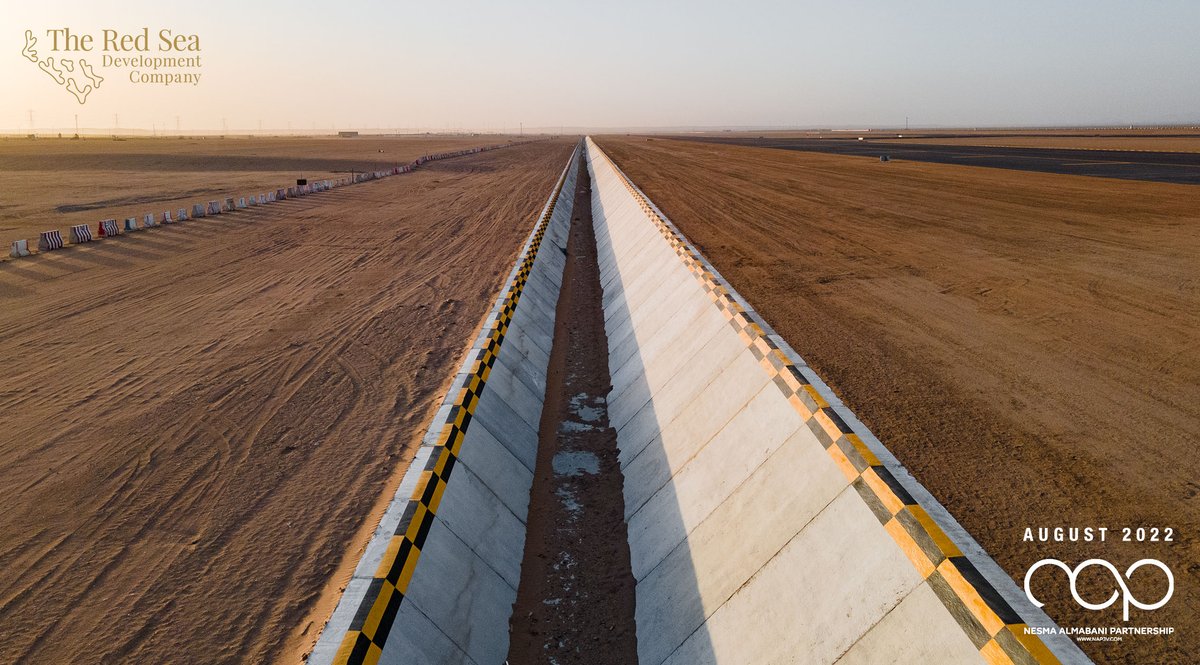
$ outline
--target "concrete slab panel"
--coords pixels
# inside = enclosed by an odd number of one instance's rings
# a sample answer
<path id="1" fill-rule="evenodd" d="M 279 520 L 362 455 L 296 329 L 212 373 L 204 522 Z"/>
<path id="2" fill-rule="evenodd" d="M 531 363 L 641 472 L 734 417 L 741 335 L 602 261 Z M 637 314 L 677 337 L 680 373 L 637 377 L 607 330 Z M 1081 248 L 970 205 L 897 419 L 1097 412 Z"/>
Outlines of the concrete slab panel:
<path id="1" fill-rule="evenodd" d="M 437 521 L 448 528 L 473 552 L 515 589 L 520 579 L 520 567 L 524 546 L 524 522 L 505 506 L 504 502 L 484 484 L 472 469 L 465 466 L 454 470 L 451 480 L 446 486 L 437 514 Z"/>
<path id="2" fill-rule="evenodd" d="M 639 640 L 639 656 L 642 664 L 665 662 L 674 665 L 715 662 L 725 665 L 752 665 L 792 661 L 801 653 L 807 663 L 831 663 L 841 656 L 872 626 L 923 581 L 865 506 L 853 488 L 844 489 L 820 514 L 726 602 L 709 615 L 704 627 L 691 635 L 668 659 L 658 660 L 659 653 L 644 652 Z"/>
<path id="3" fill-rule="evenodd" d="M 472 659 L 411 603 L 401 603 L 393 624 L 405 628 L 389 635 L 379 660 L 379 665 L 409 665 L 413 663 L 436 663 L 448 665 L 478 665 Z"/>
<path id="4" fill-rule="evenodd" d="M 476 408 L 474 418 L 484 423 L 488 429 L 506 449 L 528 469 L 532 472 L 535 466 L 537 443 L 537 431 L 532 428 L 494 391 L 485 390 Z"/>
<path id="5" fill-rule="evenodd" d="M 440 520 L 435 519 L 402 604 L 411 602 L 454 643 L 474 660 L 481 663 L 502 663 L 507 653 L 508 645 L 508 621 L 517 591 L 505 581 L 488 562 L 479 557 Z M 412 633 L 411 627 L 400 625 L 401 632 Z"/>
<path id="6" fill-rule="evenodd" d="M 797 431 L 729 497 L 655 568 L 639 580 L 637 614 L 639 645 L 658 654 L 667 654 L 683 642 L 713 610 L 719 607 L 812 520 L 847 486 L 821 445 L 808 432 Z M 708 608 L 698 620 L 691 609 L 680 612 L 678 608 Z"/>
<path id="7" fill-rule="evenodd" d="M 667 456 L 653 463 L 640 461 L 655 452 L 649 449 L 625 469 L 627 484 L 625 495 L 632 568 L 635 579 L 640 579 L 723 502 L 786 440 L 802 426 L 800 418 L 772 385 L 767 385 L 714 436 L 688 458 Z"/>
<path id="8" fill-rule="evenodd" d="M 955 665 L 986 662 L 965 634 L 955 626 L 945 625 L 940 629 L 931 629 L 930 620 L 952 621 L 938 597 L 928 585 L 920 585 L 836 661 L 836 665 Z"/>
<path id="9" fill-rule="evenodd" d="M 522 523 L 527 519 L 532 473 L 488 431 L 485 423 L 475 421 L 469 429 L 460 450 L 459 463 L 472 470 L 477 478 L 486 485 Z"/>

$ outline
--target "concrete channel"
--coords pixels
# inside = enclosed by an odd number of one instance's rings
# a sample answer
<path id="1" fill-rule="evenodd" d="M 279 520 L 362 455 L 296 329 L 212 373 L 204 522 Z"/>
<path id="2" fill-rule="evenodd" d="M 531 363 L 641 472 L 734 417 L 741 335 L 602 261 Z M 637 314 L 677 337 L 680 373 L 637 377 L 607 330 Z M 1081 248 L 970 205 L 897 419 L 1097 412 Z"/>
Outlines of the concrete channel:
<path id="1" fill-rule="evenodd" d="M 585 138 L 565 169 L 506 284 L 308 663 L 679 663 L 1088 663 L 1069 638 L 1032 631 L 1055 626 L 955 521 L 591 140 Z"/>

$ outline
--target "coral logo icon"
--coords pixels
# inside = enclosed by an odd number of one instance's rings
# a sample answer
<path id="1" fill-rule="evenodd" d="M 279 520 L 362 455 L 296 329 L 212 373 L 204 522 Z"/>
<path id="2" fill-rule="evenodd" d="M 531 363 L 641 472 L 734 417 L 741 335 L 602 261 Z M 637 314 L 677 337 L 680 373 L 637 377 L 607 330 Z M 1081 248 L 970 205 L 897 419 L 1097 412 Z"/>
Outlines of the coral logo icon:
<path id="1" fill-rule="evenodd" d="M 1029 600 L 1037 607 L 1042 608 L 1044 604 L 1036 599 L 1031 589 L 1031 582 L 1035 572 L 1045 566 L 1052 566 L 1065 571 L 1070 584 L 1071 595 L 1080 606 L 1093 611 L 1105 610 L 1121 598 L 1123 602 L 1123 619 L 1128 622 L 1130 605 L 1145 611 L 1155 610 L 1164 606 L 1172 597 L 1174 590 L 1174 582 L 1173 575 L 1168 567 L 1160 561 L 1153 559 L 1141 559 L 1127 568 L 1123 575 L 1115 566 L 1106 560 L 1098 559 L 1085 560 L 1073 569 L 1063 562 L 1056 559 L 1043 559 L 1032 565 L 1027 572 L 1024 583 L 1025 592 Z M 1155 603 L 1145 604 L 1134 596 L 1126 583 L 1127 580 L 1132 581 L 1132 573 L 1143 566 L 1152 566 L 1158 568 L 1165 574 L 1168 584 L 1166 594 Z M 1110 572 L 1114 578 L 1117 588 L 1104 603 L 1090 603 L 1079 595 L 1077 587 L 1077 580 L 1080 573 L 1091 566 L 1098 566 Z"/>
<path id="2" fill-rule="evenodd" d="M 37 39 L 31 30 L 25 30 L 25 45 L 21 52 L 22 56 L 34 63 L 57 83 L 73 95 L 80 104 L 84 104 L 93 90 L 99 88 L 104 78 L 97 74 L 89 63 L 83 58 L 76 59 L 61 57 L 57 59 L 53 56 L 39 57 L 37 49 Z"/>

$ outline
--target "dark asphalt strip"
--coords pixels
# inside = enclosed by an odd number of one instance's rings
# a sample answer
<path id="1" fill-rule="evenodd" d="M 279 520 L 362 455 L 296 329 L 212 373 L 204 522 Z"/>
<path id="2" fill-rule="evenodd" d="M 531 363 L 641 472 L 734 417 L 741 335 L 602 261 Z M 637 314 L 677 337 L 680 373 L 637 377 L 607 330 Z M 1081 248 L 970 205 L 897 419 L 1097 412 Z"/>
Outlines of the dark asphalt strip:
<path id="1" fill-rule="evenodd" d="M 767 139 L 697 136 L 673 136 L 672 139 L 864 157 L 877 159 L 883 156 L 893 159 L 1038 172 L 1184 184 L 1200 184 L 1200 153 L 1123 151 L 989 146 L 970 146 L 881 142 L 872 140 L 799 138 L 795 139 Z"/>

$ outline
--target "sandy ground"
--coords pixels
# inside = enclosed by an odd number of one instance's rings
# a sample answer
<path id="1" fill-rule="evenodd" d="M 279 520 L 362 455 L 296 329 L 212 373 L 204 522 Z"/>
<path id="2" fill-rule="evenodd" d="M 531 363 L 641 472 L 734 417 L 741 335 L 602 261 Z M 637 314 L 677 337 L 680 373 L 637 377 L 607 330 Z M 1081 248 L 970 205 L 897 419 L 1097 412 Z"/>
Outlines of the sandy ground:
<path id="1" fill-rule="evenodd" d="M 73 223 L 94 226 L 104 218 L 119 219 L 161 212 L 227 196 L 244 196 L 294 184 L 297 178 L 341 177 L 351 171 L 374 170 L 401 164 L 423 154 L 508 142 L 512 136 L 416 136 L 412 137 L 308 138 L 221 138 L 39 139 L 0 139 L 0 240 L 6 257 L 12 240 L 37 238 L 39 232 L 57 228 L 64 231 Z"/>
<path id="2" fill-rule="evenodd" d="M 631 569 L 616 430 L 609 425 L 606 399 L 611 387 L 596 242 L 591 213 L 591 183 L 585 160 L 580 160 L 562 290 L 556 307 L 555 336 L 547 374 L 547 388 L 539 431 L 539 447 L 532 489 L 521 579 L 511 621 L 511 638 L 508 662 L 517 665 L 597 665 L 637 663 L 634 578 Z"/>
<path id="3" fill-rule="evenodd" d="M 1073 563 L 1100 556 L 1123 568 L 1147 556 L 1169 565 L 1177 582 L 1173 600 L 1152 614 L 1133 611 L 1131 626 L 1174 626 L 1174 637 L 1126 637 L 1120 643 L 1080 643 L 1100 663 L 1186 662 L 1200 647 L 1200 466 L 1193 449 L 1200 434 L 1200 233 L 1200 189 L 1186 186 L 902 162 L 677 141 L 600 136 L 599 143 L 669 216 L 1020 584 L 1029 565 L 1049 556 Z M 1067 584 L 1050 578 L 1039 594 L 1051 616 L 1066 626 L 1120 625 L 1120 609 L 1094 614 L 1073 604 Z M 1025 527 L 1109 527 L 1106 543 L 1023 543 Z M 1153 603 L 1166 593 L 1162 575 L 1139 571 L 1130 585 L 1141 602 Z M 1116 584 L 1093 569 L 1080 578 L 1080 591 L 1095 603 L 1108 598 Z M 1173 543 L 1121 542 L 1123 527 L 1174 528 Z"/>
<path id="4" fill-rule="evenodd" d="M 570 152 L 570 141 L 529 145 L 433 163 L 415 173 L 7 263 L 0 268 L 0 344 L 6 364 L 0 397 L 0 571 L 0 662 L 297 662 L 317 636 L 396 482 L 473 328 L 478 325 Z"/>

